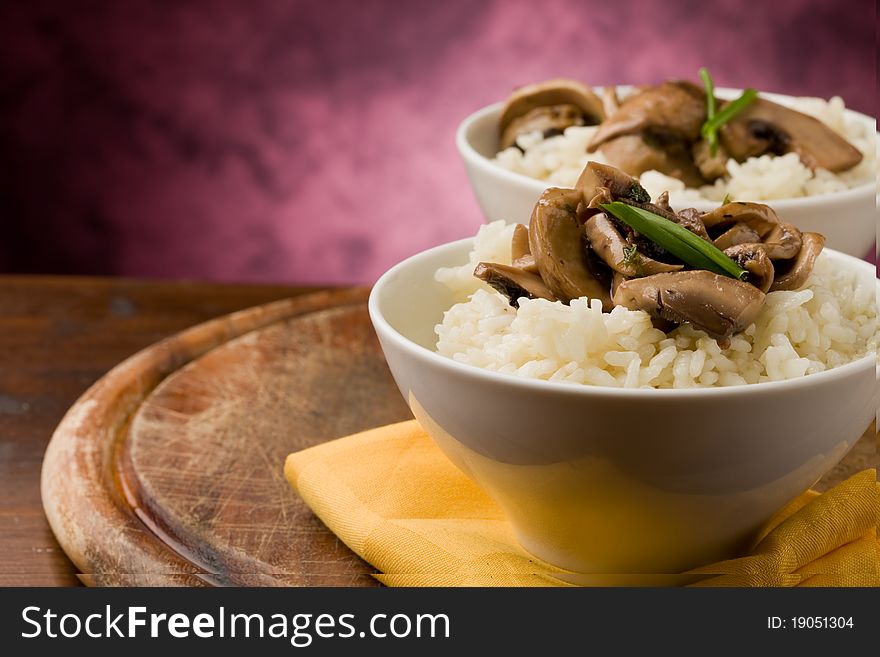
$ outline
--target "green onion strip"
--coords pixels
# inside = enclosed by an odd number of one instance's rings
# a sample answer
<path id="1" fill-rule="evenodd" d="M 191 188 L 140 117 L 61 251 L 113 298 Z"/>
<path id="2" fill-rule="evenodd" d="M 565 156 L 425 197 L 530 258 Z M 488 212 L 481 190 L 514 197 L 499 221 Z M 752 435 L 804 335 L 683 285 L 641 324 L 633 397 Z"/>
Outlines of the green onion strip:
<path id="1" fill-rule="evenodd" d="M 716 111 L 716 102 L 714 94 L 714 83 L 707 69 L 702 67 L 698 72 L 706 90 L 707 100 L 707 119 L 701 129 L 701 134 L 709 144 L 711 156 L 717 154 L 718 140 L 718 129 L 723 125 L 731 120 L 756 99 L 758 95 L 756 90 L 752 88 L 745 89 L 738 98 L 726 104 L 720 111 Z"/>
<path id="2" fill-rule="evenodd" d="M 714 83 L 707 69 L 703 67 L 699 69 L 699 76 L 703 82 L 706 91 L 707 115 L 707 119 L 702 128 L 701 132 L 707 140 L 709 144 L 711 154 L 714 156 L 717 151 L 717 132 L 706 134 L 706 124 L 715 117 L 716 109 L 716 102 L 714 94 Z"/>
<path id="3" fill-rule="evenodd" d="M 601 208 L 687 264 L 698 269 L 703 269 L 739 280 L 745 280 L 747 272 L 715 246 L 676 223 L 646 210 L 618 201 L 607 204 L 600 204 Z"/>

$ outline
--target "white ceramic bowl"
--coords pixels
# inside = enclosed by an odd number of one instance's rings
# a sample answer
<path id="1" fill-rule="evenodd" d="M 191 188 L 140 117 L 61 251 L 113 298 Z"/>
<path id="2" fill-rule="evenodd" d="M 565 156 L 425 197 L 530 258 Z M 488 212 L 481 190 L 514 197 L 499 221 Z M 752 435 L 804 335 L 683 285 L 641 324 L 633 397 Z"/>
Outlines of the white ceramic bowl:
<path id="1" fill-rule="evenodd" d="M 499 503 L 524 548 L 548 562 L 579 573 L 674 573 L 737 555 L 767 518 L 836 465 L 870 424 L 880 400 L 880 389 L 873 355 L 832 370 L 794 380 L 725 388 L 654 390 L 581 386 L 520 378 L 459 363 L 435 353 L 434 327 L 453 301 L 450 291 L 432 278 L 437 267 L 466 263 L 472 240 L 468 239 L 429 249 L 396 265 L 378 280 L 369 298 L 369 312 L 394 378 L 417 419 L 450 459 Z M 836 264 L 874 276 L 871 264 L 828 250 Z"/>
<path id="2" fill-rule="evenodd" d="M 550 184 L 503 168 L 491 161 L 498 149 L 498 120 L 502 103 L 497 103 L 474 112 L 460 124 L 456 136 L 457 146 L 479 205 L 488 220 L 527 223 L 536 200 Z M 843 192 L 810 197 L 767 201 L 781 217 L 805 231 L 819 232 L 827 237 L 826 246 L 862 258 L 869 252 L 877 233 L 877 192 L 876 183 L 872 182 Z M 864 123 L 870 131 L 876 131 L 876 119 L 846 109 L 847 116 Z M 781 104 L 791 104 L 795 99 L 789 96 L 762 93 L 765 97 Z M 719 204 L 712 201 L 688 202 L 701 211 L 711 210 Z M 718 89 L 719 97 L 735 97 L 740 91 L 728 89 Z"/>

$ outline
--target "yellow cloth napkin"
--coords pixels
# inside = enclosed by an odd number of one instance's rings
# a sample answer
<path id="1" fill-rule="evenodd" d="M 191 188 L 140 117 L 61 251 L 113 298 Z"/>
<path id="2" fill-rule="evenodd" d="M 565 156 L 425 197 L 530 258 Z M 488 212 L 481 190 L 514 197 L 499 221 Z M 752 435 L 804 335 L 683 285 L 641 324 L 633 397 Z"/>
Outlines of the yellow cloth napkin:
<path id="1" fill-rule="evenodd" d="M 289 455 L 284 468 L 286 478 L 310 508 L 349 547 L 378 570 L 377 579 L 389 586 L 565 586 L 576 577 L 525 552 L 518 544 L 497 505 L 446 458 L 416 421 L 408 421 L 349 436 Z M 750 555 L 694 569 L 685 581 L 705 586 L 880 586 L 880 544 L 876 528 L 880 519 L 880 489 L 875 470 L 862 471 L 823 495 L 808 491 L 779 511 L 759 535 Z M 630 582 L 616 578 L 614 583 L 645 584 L 641 575 Z M 652 584 L 671 583 L 661 575 Z"/>

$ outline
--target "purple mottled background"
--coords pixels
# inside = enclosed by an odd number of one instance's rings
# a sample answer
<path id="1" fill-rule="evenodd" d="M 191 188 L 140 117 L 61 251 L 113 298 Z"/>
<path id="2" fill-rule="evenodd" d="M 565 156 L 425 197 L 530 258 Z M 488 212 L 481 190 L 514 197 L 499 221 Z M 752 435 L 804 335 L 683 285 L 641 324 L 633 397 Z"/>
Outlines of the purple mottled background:
<path id="1" fill-rule="evenodd" d="M 655 82 L 670 76 L 695 78 L 698 67 L 708 65 L 720 86 L 754 86 L 784 93 L 844 97 L 851 108 L 876 115 L 876 6 L 873 0 L 678 1 L 584 0 L 390 1 L 82 0 L 75 2 L 5 2 L 0 10 L 0 209 L 4 231 L 0 244 L 0 271 L 109 274 L 237 280 L 367 284 L 394 262 L 425 247 L 473 233 L 481 219 L 452 140 L 457 123 L 469 112 L 505 96 L 515 86 L 553 76 L 572 76 L 591 84 Z"/>

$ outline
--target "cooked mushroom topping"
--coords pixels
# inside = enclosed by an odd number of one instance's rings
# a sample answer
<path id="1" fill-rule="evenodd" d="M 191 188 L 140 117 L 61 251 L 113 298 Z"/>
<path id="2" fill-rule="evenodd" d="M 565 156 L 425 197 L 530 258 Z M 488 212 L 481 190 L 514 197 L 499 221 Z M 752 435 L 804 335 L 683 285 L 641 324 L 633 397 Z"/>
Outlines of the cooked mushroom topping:
<path id="1" fill-rule="evenodd" d="M 503 132 L 500 139 L 500 147 L 504 149 L 516 145 L 516 139 L 520 135 L 537 131 L 545 138 L 561 134 L 570 126 L 585 125 L 584 116 L 579 108 L 573 105 L 553 105 L 536 108 L 524 115 L 513 119 Z"/>
<path id="2" fill-rule="evenodd" d="M 519 308 L 518 300 L 522 297 L 533 299 L 542 298 L 555 302 L 556 298 L 544 283 L 541 276 L 513 267 L 500 264 L 480 262 L 474 270 L 474 276 L 482 280 L 508 298 L 510 305 Z"/>
<path id="3" fill-rule="evenodd" d="M 541 83 L 528 85 L 516 89 L 507 100 L 502 110 L 499 127 L 503 142 L 508 141 L 508 146 L 514 144 L 516 135 L 523 133 L 518 131 L 510 140 L 511 132 L 507 130 L 516 119 L 526 116 L 536 109 L 557 106 L 573 107 L 580 114 L 579 125 L 594 125 L 601 122 L 605 117 L 602 102 L 594 92 L 580 82 L 567 79 L 553 79 Z"/>
<path id="4" fill-rule="evenodd" d="M 603 189 L 610 194 L 612 199 L 625 199 L 640 203 L 650 202 L 650 196 L 647 192 L 635 178 L 614 167 L 607 165 L 589 161 L 575 184 L 575 189 L 581 192 L 585 201 L 589 202 L 598 194 L 602 193 Z"/>
<path id="5" fill-rule="evenodd" d="M 701 237 L 707 241 L 712 241 L 709 237 L 706 227 L 701 218 L 702 213 L 694 208 L 687 208 L 677 213 L 674 213 L 676 223 L 686 228 L 691 232 Z"/>
<path id="6" fill-rule="evenodd" d="M 764 239 L 763 243 L 768 256 L 774 260 L 785 260 L 793 258 L 800 252 L 802 244 L 802 232 L 791 224 L 783 223 L 778 223 Z"/>
<path id="7" fill-rule="evenodd" d="M 748 272 L 748 282 L 758 288 L 765 293 L 769 290 L 774 280 L 775 271 L 773 263 L 767 253 L 763 244 L 755 243 L 746 243 L 727 248 L 723 252 L 741 267 Z"/>
<path id="8" fill-rule="evenodd" d="M 610 116 L 618 110 L 620 105 L 619 99 L 617 94 L 617 90 L 615 86 L 607 86 L 603 88 L 601 98 L 605 116 Z"/>
<path id="9" fill-rule="evenodd" d="M 650 130 L 656 134 L 660 134 L 683 140 L 692 141 L 699 137 L 702 125 L 706 118 L 705 97 L 703 91 L 693 84 L 685 81 L 668 81 L 656 87 L 648 88 L 626 99 L 617 111 L 603 122 L 588 147 L 588 151 L 594 151 L 602 144 L 623 135 L 630 135 Z"/>
<path id="10" fill-rule="evenodd" d="M 589 193 L 594 194 L 585 207 L 579 205 L 579 217 L 583 220 L 595 213 L 601 212 L 601 204 L 610 203 L 616 200 L 609 189 L 605 187 L 599 187 L 594 189 Z"/>
<path id="11" fill-rule="evenodd" d="M 592 134 L 586 152 L 601 151 L 603 161 L 636 177 L 653 170 L 682 181 L 687 187 L 696 188 L 722 180 L 726 186 L 740 175 L 728 163 L 766 154 L 779 155 L 795 152 L 806 167 L 839 173 L 853 168 L 863 160 L 863 153 L 835 130 L 817 119 L 761 97 L 755 88 L 747 88 L 730 100 L 717 99 L 710 73 L 703 67 L 699 73 L 702 85 L 671 79 L 658 85 L 634 87 L 621 99 L 615 86 L 603 87 L 599 96 L 577 80 L 557 79 L 518 88 L 508 99 L 500 112 L 499 127 L 501 150 L 514 146 L 525 153 L 536 141 L 517 143 L 517 138 L 524 133 L 540 134 L 545 138 L 564 133 L 570 126 L 597 126 L 593 131 L 571 131 L 567 137 L 537 148 L 559 153 L 554 162 L 545 161 L 546 167 L 536 166 L 532 158 L 520 159 L 509 153 L 496 159 L 501 167 L 545 179 L 567 175 L 577 155 L 577 135 Z M 846 187 L 858 185 L 866 175 L 864 171 L 842 180 Z M 784 184 L 771 185 L 767 193 L 774 196 L 787 192 Z"/>
<path id="12" fill-rule="evenodd" d="M 637 176 L 649 170 L 656 170 L 666 175 L 680 179 L 688 186 L 700 186 L 705 182 L 695 165 L 686 146 L 683 142 L 661 140 L 649 133 L 645 135 L 623 135 L 602 144 L 600 149 L 605 159 L 613 165 L 630 174 Z"/>
<path id="13" fill-rule="evenodd" d="M 542 279 L 553 294 L 564 302 L 584 296 L 601 300 L 605 309 L 610 310 L 611 306 L 607 283 L 601 281 L 591 266 L 591 254 L 584 245 L 583 229 L 577 217 L 577 207 L 583 197 L 579 191 L 551 188 L 544 192 L 534 207 L 529 224 L 529 237 L 531 251 L 534 256 Z"/>
<path id="14" fill-rule="evenodd" d="M 743 223 L 750 227 L 763 238 L 779 223 L 777 215 L 768 205 L 756 203 L 738 201 L 725 204 L 700 216 L 705 227 L 710 231 L 717 228 L 724 228 L 736 223 Z"/>
<path id="15" fill-rule="evenodd" d="M 535 205 L 528 226 L 515 226 L 511 244 L 512 266 L 481 262 L 473 273 L 507 297 L 511 305 L 517 307 L 519 298 L 541 298 L 564 303 L 583 297 L 600 300 L 606 313 L 617 305 L 648 312 L 655 327 L 668 332 L 673 324 L 690 323 L 716 338 L 723 348 L 733 334 L 752 325 L 769 291 L 797 289 L 805 283 L 824 244 L 822 235 L 800 232 L 796 227 L 779 221 L 773 209 L 761 203 L 731 202 L 703 215 L 693 207 L 675 213 L 665 192 L 654 203 L 636 179 L 608 165 L 588 162 L 574 189 L 547 188 Z"/>
<path id="16" fill-rule="evenodd" d="M 520 224 L 516 224 L 512 238 L 511 253 L 512 265 L 517 268 L 533 273 L 538 273 L 538 269 L 535 260 L 530 251 L 528 228 L 524 225 Z"/>
<path id="17" fill-rule="evenodd" d="M 758 98 L 722 127 L 719 132 L 722 144 L 730 155 L 739 161 L 743 161 L 749 157 L 770 153 L 778 155 L 790 152 L 797 153 L 804 165 L 812 169 L 821 168 L 834 172 L 844 171 L 857 165 L 862 159 L 861 152 L 822 122 L 812 117 L 762 98 Z"/>
<path id="18" fill-rule="evenodd" d="M 760 242 L 761 238 L 757 231 L 756 231 L 744 223 L 736 223 L 714 240 L 714 244 L 718 249 L 723 251 L 726 249 L 739 244 Z"/>
<path id="19" fill-rule="evenodd" d="M 694 162 L 701 176 L 706 180 L 711 182 L 727 174 L 726 164 L 729 156 L 723 146 L 718 146 L 714 155 L 712 154 L 709 142 L 704 139 L 700 139 L 693 144 L 692 149 L 692 154 Z"/>
<path id="20" fill-rule="evenodd" d="M 674 212 L 669 202 L 669 191 L 663 191 L 657 198 L 654 202 L 656 206 L 664 211 L 669 212 Z"/>
<path id="21" fill-rule="evenodd" d="M 762 306 L 765 295 L 755 286 L 703 270 L 666 273 L 624 281 L 618 287 L 614 296 L 614 304 L 633 310 L 643 310 L 656 317 L 677 323 L 688 322 L 717 338 L 724 339 L 743 330 L 753 323 Z"/>
<path id="22" fill-rule="evenodd" d="M 528 230 L 526 226 L 521 224 L 516 224 L 514 228 L 511 245 L 511 258 L 514 262 L 523 257 L 531 254 L 528 239 Z"/>
<path id="23" fill-rule="evenodd" d="M 613 298 L 620 284 L 625 281 L 628 280 L 626 276 L 616 271 L 612 271 L 612 279 L 610 291 L 612 298 Z"/>
<path id="24" fill-rule="evenodd" d="M 797 290 L 805 284 L 813 268 L 816 259 L 824 247 L 825 238 L 820 234 L 805 231 L 802 235 L 802 245 L 797 256 L 786 270 L 777 270 L 777 276 L 769 291 L 786 290 Z"/>
<path id="25" fill-rule="evenodd" d="M 640 277 L 665 272 L 680 271 L 684 265 L 674 265 L 657 261 L 639 252 L 636 246 L 627 243 L 618 231 L 614 222 L 604 213 L 599 213 L 589 218 L 584 225 L 585 234 L 593 250 L 611 269 L 628 277 Z"/>

